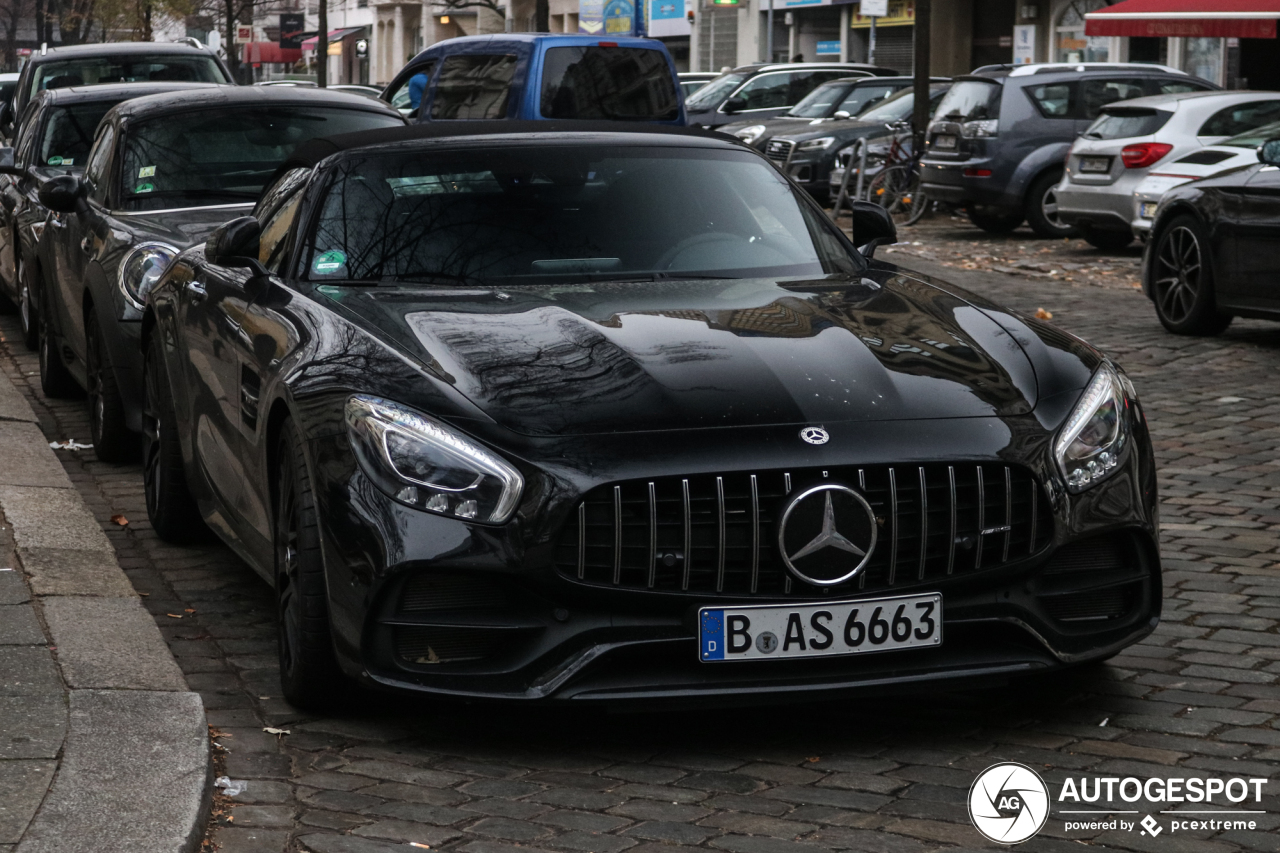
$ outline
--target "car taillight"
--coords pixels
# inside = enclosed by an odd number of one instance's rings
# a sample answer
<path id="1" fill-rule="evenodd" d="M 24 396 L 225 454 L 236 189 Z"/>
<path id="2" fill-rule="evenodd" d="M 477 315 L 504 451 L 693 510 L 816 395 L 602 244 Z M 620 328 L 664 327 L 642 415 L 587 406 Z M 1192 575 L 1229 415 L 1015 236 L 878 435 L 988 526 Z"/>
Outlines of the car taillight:
<path id="1" fill-rule="evenodd" d="M 963 172 L 964 177 L 976 177 L 981 178 L 990 177 L 992 174 L 992 170 L 988 169 L 974 168 L 966 168 Z"/>
<path id="2" fill-rule="evenodd" d="M 1122 149 L 1121 156 L 1125 168 L 1144 168 L 1155 164 L 1170 152 L 1173 146 L 1163 143 L 1142 143 L 1126 146 Z"/>

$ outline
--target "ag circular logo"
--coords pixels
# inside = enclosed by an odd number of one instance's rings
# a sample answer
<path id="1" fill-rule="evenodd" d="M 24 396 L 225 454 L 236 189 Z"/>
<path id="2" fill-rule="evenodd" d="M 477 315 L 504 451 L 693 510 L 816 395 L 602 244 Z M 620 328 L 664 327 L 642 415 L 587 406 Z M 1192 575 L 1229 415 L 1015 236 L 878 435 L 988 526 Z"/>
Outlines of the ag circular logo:
<path id="1" fill-rule="evenodd" d="M 783 562 L 794 576 L 807 583 L 824 587 L 839 584 L 855 576 L 868 562 L 876 544 L 877 527 L 873 511 L 865 499 L 851 488 L 833 483 L 825 483 L 796 493 L 785 506 L 779 526 L 778 543 Z"/>
<path id="2" fill-rule="evenodd" d="M 1031 838 L 1043 827 L 1049 814 L 1050 800 L 1048 789 L 1037 772 L 1022 764 L 1007 762 L 993 765 L 979 775 L 970 789 L 968 804 L 971 820 L 980 833 L 989 840 L 1004 844 L 1018 844 Z"/>
<path id="3" fill-rule="evenodd" d="M 827 443 L 830 437 L 828 432 L 824 429 L 820 427 L 806 427 L 800 431 L 800 436 L 803 441 L 812 445 L 821 445 Z"/>

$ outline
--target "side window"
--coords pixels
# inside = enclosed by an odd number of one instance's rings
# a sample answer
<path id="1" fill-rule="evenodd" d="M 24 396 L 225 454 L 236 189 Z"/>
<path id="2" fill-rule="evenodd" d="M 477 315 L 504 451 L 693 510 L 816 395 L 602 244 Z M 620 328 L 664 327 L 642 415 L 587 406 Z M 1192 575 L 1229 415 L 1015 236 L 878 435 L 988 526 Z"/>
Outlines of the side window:
<path id="1" fill-rule="evenodd" d="M 445 58 L 440 66 L 431 112 L 431 119 L 502 119 L 507 115 L 510 93 L 510 85 L 516 69 L 517 57 L 513 55 L 456 55 Z"/>
<path id="2" fill-rule="evenodd" d="M 89 197 L 102 204 L 106 204 L 109 187 L 109 169 L 115 133 L 115 128 L 111 125 L 105 125 L 99 133 L 95 144 L 88 157 L 83 181 L 89 186 Z"/>
<path id="3" fill-rule="evenodd" d="M 1073 117 L 1076 98 L 1076 83 L 1058 83 L 1045 85 L 1028 87 L 1026 91 L 1035 104 L 1041 115 L 1047 118 L 1060 118 L 1067 119 Z"/>
<path id="4" fill-rule="evenodd" d="M 1216 113 L 1203 124 L 1196 135 L 1200 136 L 1234 136 L 1270 123 L 1280 121 L 1280 100 L 1244 103 L 1225 108 Z"/>
<path id="5" fill-rule="evenodd" d="M 1116 102 L 1145 96 L 1143 80 L 1134 79 L 1109 80 L 1105 79 L 1090 79 L 1082 82 L 1082 111 L 1081 118 L 1092 120 L 1097 118 L 1103 106 Z"/>
<path id="6" fill-rule="evenodd" d="M 733 97 L 745 99 L 746 104 L 742 109 L 746 110 L 776 108 L 788 106 L 795 102 L 789 100 L 792 78 L 797 72 L 777 72 L 756 76 L 743 85 Z"/>
<path id="7" fill-rule="evenodd" d="M 406 116 L 418 109 L 435 64 L 433 61 L 416 69 L 414 73 L 403 79 L 398 87 L 389 93 L 389 104 Z"/>
<path id="8" fill-rule="evenodd" d="M 1157 80 L 1153 94 L 1171 94 L 1204 91 L 1210 91 L 1209 87 L 1191 82 L 1180 80 Z"/>

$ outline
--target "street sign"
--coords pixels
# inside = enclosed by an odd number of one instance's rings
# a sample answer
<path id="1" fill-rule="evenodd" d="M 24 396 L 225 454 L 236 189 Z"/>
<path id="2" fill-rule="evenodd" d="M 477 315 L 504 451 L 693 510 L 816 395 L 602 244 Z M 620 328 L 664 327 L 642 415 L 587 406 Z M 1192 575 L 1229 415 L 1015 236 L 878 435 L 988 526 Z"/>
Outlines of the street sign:
<path id="1" fill-rule="evenodd" d="M 360 39 L 355 42 L 356 57 L 361 59 L 368 58 L 369 41 L 366 39 Z"/>
<path id="2" fill-rule="evenodd" d="M 827 41 L 817 41 L 815 53 L 819 56 L 840 55 L 841 44 L 839 40 L 831 40 Z"/>
<path id="3" fill-rule="evenodd" d="M 860 0 L 859 9 L 858 14 L 869 17 L 884 17 L 888 15 L 888 0 Z"/>
<path id="4" fill-rule="evenodd" d="M 279 17 L 279 47 L 283 49 L 302 49 L 302 36 L 305 29 L 305 18 L 302 12 L 283 13 Z"/>
<path id="5" fill-rule="evenodd" d="M 253 26 L 239 26 L 236 28 L 235 43 L 240 44 L 247 44 L 253 42 Z"/>

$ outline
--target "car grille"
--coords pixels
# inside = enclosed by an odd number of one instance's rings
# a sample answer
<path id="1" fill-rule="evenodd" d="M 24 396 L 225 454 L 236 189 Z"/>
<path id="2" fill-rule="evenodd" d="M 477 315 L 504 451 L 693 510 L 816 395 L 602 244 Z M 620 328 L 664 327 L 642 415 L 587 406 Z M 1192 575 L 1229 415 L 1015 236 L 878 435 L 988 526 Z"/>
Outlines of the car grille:
<path id="1" fill-rule="evenodd" d="M 790 157 L 795 144 L 793 141 L 775 139 L 770 141 L 766 147 L 765 152 L 767 157 L 776 163 L 785 163 Z"/>
<path id="2" fill-rule="evenodd" d="M 597 487 L 581 502 L 562 531 L 556 554 L 556 567 L 564 576 L 591 584 L 625 589 L 772 596 L 887 589 L 990 569 L 1024 558 L 1047 546 L 1052 537 L 1052 514 L 1038 481 L 1024 468 L 995 464 L 960 463 L 722 474 L 633 481 Z M 824 481 L 854 486 L 868 500 L 879 525 L 878 543 L 865 570 L 855 579 L 827 588 L 812 586 L 793 578 L 782 563 L 777 547 L 777 525 L 788 493 Z"/>
<path id="3" fill-rule="evenodd" d="M 1130 534 L 1122 532 L 1069 543 L 1057 550 L 1040 573 L 1037 594 L 1050 617 L 1060 622 L 1088 622 L 1118 620 L 1130 616 L 1141 602 L 1147 585 L 1147 573 L 1141 553 Z"/>

